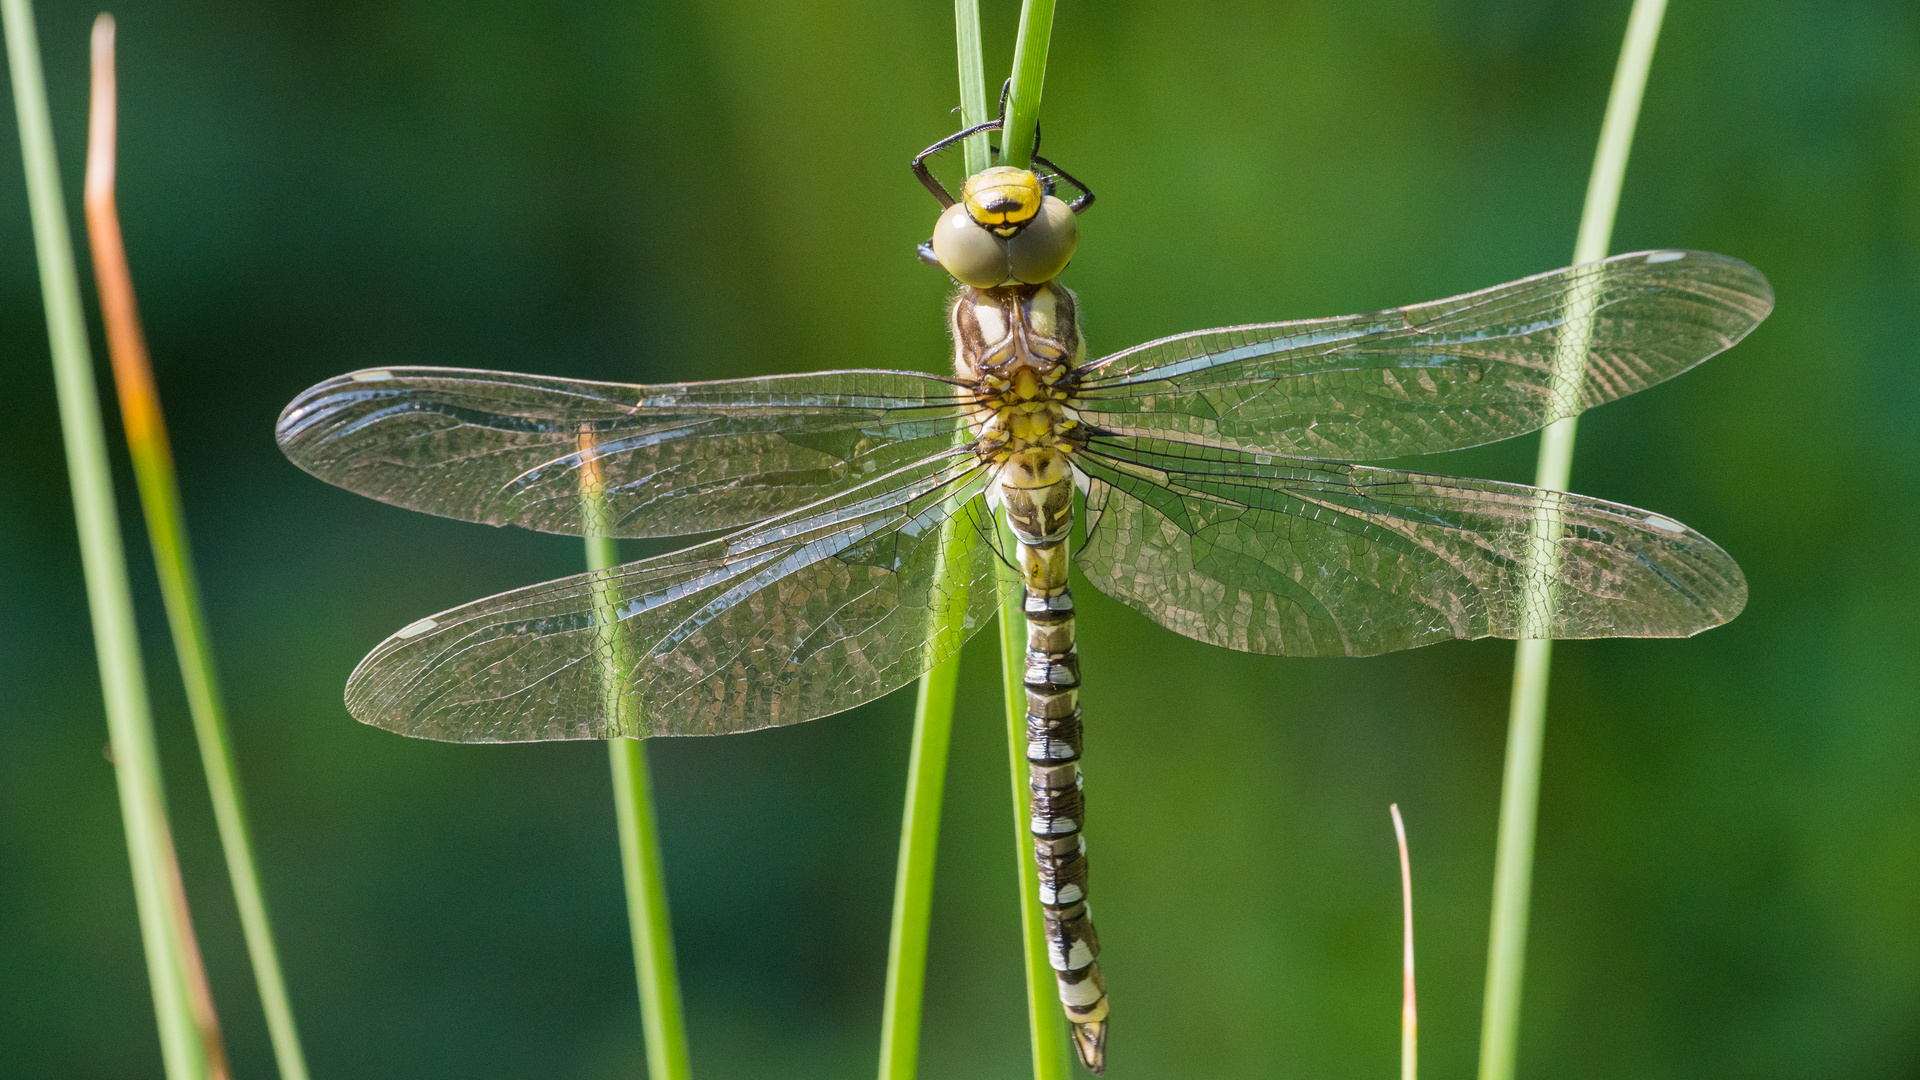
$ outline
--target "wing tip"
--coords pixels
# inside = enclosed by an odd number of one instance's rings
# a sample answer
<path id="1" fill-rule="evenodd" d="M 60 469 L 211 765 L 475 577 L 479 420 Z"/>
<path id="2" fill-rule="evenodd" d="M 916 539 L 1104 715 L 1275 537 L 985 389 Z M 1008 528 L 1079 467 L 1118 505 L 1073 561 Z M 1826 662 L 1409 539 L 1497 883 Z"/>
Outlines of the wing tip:
<path id="1" fill-rule="evenodd" d="M 301 391 L 280 412 L 274 426 L 276 441 L 288 458 L 305 470 L 313 473 L 318 463 L 311 460 L 307 453 L 313 430 L 350 403 L 333 400 L 343 387 L 380 383 L 395 380 L 398 367 L 360 369 L 326 379 Z"/>
<path id="2" fill-rule="evenodd" d="M 1744 613 L 1749 600 L 1749 586 L 1743 572 L 1730 556 L 1725 556 L 1729 572 L 1726 595 L 1719 603 L 1706 610 L 1715 620 L 1699 627 L 1685 636 L 1691 637 L 1730 623 Z"/>
<path id="3" fill-rule="evenodd" d="M 1770 281 L 1756 266 L 1736 257 L 1710 251 L 1674 248 L 1670 249 L 1650 249 L 1626 253 L 1608 258 L 1606 262 L 1638 262 L 1644 265 L 1659 265 L 1683 262 L 1693 265 L 1710 264 L 1741 279 L 1736 291 L 1752 303 L 1739 305 L 1740 310 L 1750 318 L 1751 325 L 1733 338 L 1737 340 L 1772 313 L 1775 305 L 1775 294 Z"/>

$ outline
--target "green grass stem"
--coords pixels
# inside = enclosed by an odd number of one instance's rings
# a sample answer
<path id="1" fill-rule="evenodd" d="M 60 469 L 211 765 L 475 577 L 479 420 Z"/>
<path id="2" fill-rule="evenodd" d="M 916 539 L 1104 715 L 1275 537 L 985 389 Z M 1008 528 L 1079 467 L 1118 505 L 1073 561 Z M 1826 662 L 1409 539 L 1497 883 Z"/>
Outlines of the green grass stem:
<path id="1" fill-rule="evenodd" d="M 1528 637 L 1517 643 L 1497 850 L 1479 1069 L 1479 1080 L 1511 1080 L 1515 1064 L 1529 906 L 1541 760 L 1552 645 L 1549 639 Z M 1593 262 L 1606 256 L 1642 96 L 1665 8 L 1665 0 L 1635 0 L 1610 94 L 1575 247 L 1574 263 Z M 1567 489 L 1578 420 L 1569 417 L 1551 424 L 1543 433 L 1534 485 L 1551 490 Z M 1568 344 L 1560 350 L 1554 375 L 1556 393 L 1576 400 L 1586 361 L 1587 343 L 1583 320 L 1572 318 Z M 1543 577 L 1529 592 L 1527 610 L 1549 610 L 1552 596 Z M 1551 545 L 1559 535 L 1558 517 L 1550 509 L 1537 524 L 1540 541 Z"/>
<path id="2" fill-rule="evenodd" d="M 940 817 L 958 682 L 959 656 L 957 652 L 922 676 L 918 689 L 889 938 L 889 950 L 885 981 L 879 1073 L 881 1080 L 913 1080 L 917 1072 Z"/>
<path id="3" fill-rule="evenodd" d="M 985 79 L 979 15 L 978 0 L 955 0 L 956 33 L 959 77 L 961 128 L 970 128 L 991 119 Z M 964 141 L 962 145 L 965 169 L 969 177 L 991 165 L 989 153 L 989 133 L 983 132 Z"/>
<path id="4" fill-rule="evenodd" d="M 649 1075 L 654 1080 L 688 1080 L 691 1072 L 683 1002 L 677 970 L 658 828 L 645 745 L 638 737 L 616 737 L 608 742 L 616 816 Z M 590 535 L 586 540 L 586 559 L 590 571 L 609 571 L 620 563 L 616 539 Z M 618 627 L 609 617 L 606 624 L 616 635 L 609 651 L 609 695 L 626 693 Z M 638 717 L 639 713 L 623 709 L 615 715 Z"/>
<path id="5" fill-rule="evenodd" d="M 1023 585 L 1017 573 L 1003 566 L 1000 578 L 1000 627 L 1012 795 L 1016 842 L 1031 1050 L 1035 1080 L 1063 1080 L 1070 1075 L 1070 1058 L 1064 1018 L 1059 1011 L 1054 975 L 1048 959 L 1030 824 L 1030 790 L 1026 746 L 1026 699 L 1024 683 L 1026 638 Z M 1015 551 L 1012 533 L 1002 526 L 1005 551 Z"/>
<path id="6" fill-rule="evenodd" d="M 935 614 L 934 649 L 952 654 L 922 675 L 917 694 L 889 937 L 878 1076 L 883 1080 L 911 1080 L 917 1073 L 939 828 L 958 680 L 958 634 L 967 604 L 964 596 L 946 592 L 957 576 L 951 569 L 975 543 L 971 526 L 957 515 L 943 525 L 943 571 L 934 588 L 947 599 L 948 606 Z M 962 127 L 969 127 L 988 119 L 977 0 L 954 0 Z M 983 133 L 962 142 L 968 176 L 987 166 L 987 134 Z"/>
<path id="7" fill-rule="evenodd" d="M 210 1043 L 195 1016 L 192 927 L 178 880 L 111 476 L 53 140 L 34 19 L 29 0 L 0 0 L 47 322 L 57 394 L 91 620 L 150 985 L 155 1004 L 164 1068 L 169 1080 L 194 1080 L 209 1076 Z"/>
<path id="8" fill-rule="evenodd" d="M 1390 810 L 1398 851 L 1403 903 L 1403 987 L 1401 1065 L 1401 1080 L 1417 1080 L 1417 1008 L 1415 974 L 1415 957 L 1410 859 L 1404 822 L 1397 804 L 1390 804 Z"/>
<path id="9" fill-rule="evenodd" d="M 1016 43 L 1008 114 L 1001 141 L 1002 163 L 1019 168 L 1029 167 L 1036 134 L 1054 13 L 1054 0 L 1023 0 L 1019 29 Z"/>
<path id="10" fill-rule="evenodd" d="M 112 18 L 103 14 L 95 21 L 93 84 L 85 206 L 97 285 L 122 419 L 162 594 L 224 854 L 277 1065 L 283 1080 L 305 1080 L 309 1077 L 274 942 L 257 866 L 185 520 L 176 470 L 137 306 L 117 213 L 115 151 L 117 120 Z"/>
<path id="11" fill-rule="evenodd" d="M 975 528 L 961 506 L 943 523 L 940 538 L 940 569 L 933 589 L 939 605 L 930 613 L 929 658 L 941 658 L 920 679 L 916 703 L 885 976 L 879 1076 L 884 1080 L 912 1080 L 916 1073 L 924 998 L 933 890 L 943 794 L 958 683 L 958 667 L 970 597 L 965 572 L 978 541 Z M 964 427 L 956 427 L 956 442 L 968 434 Z"/>

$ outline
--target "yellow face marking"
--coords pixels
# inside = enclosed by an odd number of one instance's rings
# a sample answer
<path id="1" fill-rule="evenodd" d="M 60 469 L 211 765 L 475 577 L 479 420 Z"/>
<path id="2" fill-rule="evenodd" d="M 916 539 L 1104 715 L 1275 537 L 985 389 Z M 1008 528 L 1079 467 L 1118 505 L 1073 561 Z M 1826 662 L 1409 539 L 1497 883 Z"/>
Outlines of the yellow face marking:
<path id="1" fill-rule="evenodd" d="M 975 222 L 1002 237 L 1013 236 L 1039 213 L 1044 192 L 1037 176 L 1030 171 L 1006 166 L 995 166 L 969 177 L 963 188 L 962 199 L 970 216 Z"/>

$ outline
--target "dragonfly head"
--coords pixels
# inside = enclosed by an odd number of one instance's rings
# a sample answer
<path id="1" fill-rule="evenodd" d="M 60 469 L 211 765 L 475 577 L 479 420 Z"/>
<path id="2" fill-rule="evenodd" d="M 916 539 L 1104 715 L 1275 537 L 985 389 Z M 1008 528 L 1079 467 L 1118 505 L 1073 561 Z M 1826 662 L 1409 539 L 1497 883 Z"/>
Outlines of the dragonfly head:
<path id="1" fill-rule="evenodd" d="M 1029 170 L 998 166 L 977 173 L 966 182 L 961 200 L 945 210 L 934 230 L 932 248 L 941 265 L 960 282 L 980 289 L 1013 283 L 1038 284 L 1051 279 L 1064 269 L 1077 247 L 1078 231 L 1074 215 L 1066 202 L 1045 193 L 1040 179 Z"/>

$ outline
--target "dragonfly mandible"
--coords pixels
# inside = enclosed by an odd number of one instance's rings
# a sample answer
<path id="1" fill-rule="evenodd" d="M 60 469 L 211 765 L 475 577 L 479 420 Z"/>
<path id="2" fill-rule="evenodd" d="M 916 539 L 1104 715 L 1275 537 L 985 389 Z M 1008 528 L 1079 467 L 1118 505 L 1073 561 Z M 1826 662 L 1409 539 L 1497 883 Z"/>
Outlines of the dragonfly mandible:
<path id="1" fill-rule="evenodd" d="M 514 590 L 414 621 L 377 646 L 349 677 L 345 701 L 357 719 L 410 736 L 473 742 L 724 734 L 797 723 L 849 709 L 910 683 L 995 616 L 996 549 L 989 506 L 1013 529 L 1025 595 L 1031 815 L 1052 964 L 1080 1058 L 1097 1073 L 1104 1065 L 1108 1007 L 1087 900 L 1078 662 L 1068 570 L 1175 632 L 1234 650 L 1286 656 L 1365 656 L 1463 638 L 1686 637 L 1730 620 L 1745 606 L 1747 584 L 1733 558 L 1704 536 L 1666 516 L 1577 495 L 1358 464 L 1510 439 L 1673 377 L 1738 342 L 1772 310 L 1771 287 L 1755 268 L 1726 256 L 1681 250 L 1638 251 L 1449 298 L 1369 314 L 1196 330 L 1088 360 L 1074 293 L 1059 282 L 1091 193 L 1048 161 L 975 174 L 956 200 L 925 172 L 923 153 L 913 166 L 944 206 L 925 255 L 954 275 L 952 375 L 869 369 L 663 385 L 632 385 L 454 368 L 392 367 L 352 372 L 306 390 L 283 411 L 276 433 L 289 458 L 321 479 L 395 505 L 459 519 L 559 533 L 641 537 L 725 534 L 672 554 Z M 1082 192 L 1071 204 L 1053 194 L 1062 178 Z M 1084 541 L 1067 546 L 1079 514 Z"/>

